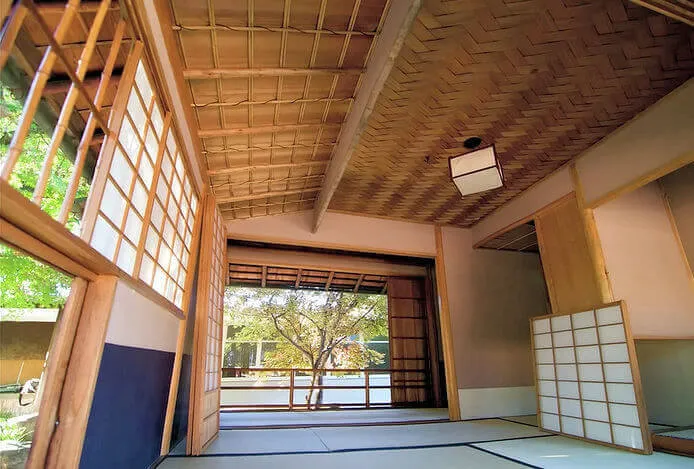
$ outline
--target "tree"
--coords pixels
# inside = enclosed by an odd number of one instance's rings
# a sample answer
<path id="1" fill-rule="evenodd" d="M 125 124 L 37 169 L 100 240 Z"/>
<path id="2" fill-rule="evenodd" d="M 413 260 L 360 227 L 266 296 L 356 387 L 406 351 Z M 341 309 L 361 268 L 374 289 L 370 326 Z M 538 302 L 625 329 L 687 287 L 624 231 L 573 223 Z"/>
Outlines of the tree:
<path id="1" fill-rule="evenodd" d="M 0 308 L 11 308 L 59 307 L 63 305 L 69 291 L 71 279 L 58 271 L 31 258 L 17 253 L 13 249 L 0 244 Z M 50 141 L 47 135 L 33 122 L 25 140 L 22 154 L 17 162 L 9 182 L 11 186 L 28 198 L 32 196 L 42 164 L 48 149 Z M 72 169 L 72 164 L 63 151 L 59 150 L 54 161 L 53 169 L 40 207 L 52 217 L 57 217 L 64 198 Z M 7 87 L 0 86 L 0 167 L 7 155 L 12 137 L 18 126 L 22 111 L 22 104 Z M 89 190 L 88 184 L 82 179 L 79 184 L 74 208 L 67 220 L 66 227 L 73 232 L 78 232 L 80 227 L 81 212 Z"/>
<path id="2" fill-rule="evenodd" d="M 363 341 L 375 336 L 387 334 L 387 309 L 385 296 L 321 291 L 264 289 L 230 288 L 226 292 L 226 315 L 229 323 L 240 328 L 235 338 L 241 340 L 279 340 L 276 349 L 266 355 L 265 362 L 271 367 L 311 368 L 312 372 L 309 392 L 306 397 L 307 408 L 320 406 L 322 394 L 319 390 L 314 401 L 314 388 L 322 383 L 322 373 L 318 370 L 326 368 L 329 360 L 339 368 L 361 368 L 369 364 L 382 362 L 383 355 L 364 346 Z"/>

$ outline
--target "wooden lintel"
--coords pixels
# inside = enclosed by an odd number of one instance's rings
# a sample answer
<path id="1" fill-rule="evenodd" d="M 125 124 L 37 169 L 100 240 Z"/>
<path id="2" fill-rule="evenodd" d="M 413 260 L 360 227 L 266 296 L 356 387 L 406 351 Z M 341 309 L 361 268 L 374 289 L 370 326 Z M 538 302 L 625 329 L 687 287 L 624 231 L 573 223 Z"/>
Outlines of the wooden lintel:
<path id="1" fill-rule="evenodd" d="M 265 164 L 261 165 L 252 165 L 240 167 L 228 168 L 223 168 L 211 170 L 208 171 L 208 175 L 212 176 L 219 175 L 232 174 L 254 170 L 265 170 L 306 167 L 309 166 L 318 166 L 327 164 L 330 160 L 317 160 L 319 161 L 314 161 L 291 163 Z"/>
<path id="2" fill-rule="evenodd" d="M 421 6 L 421 0 L 401 0 L 397 2 L 391 2 L 385 17 L 381 31 L 375 39 L 375 44 L 368 62 L 359 90 L 339 136 L 337 144 L 334 149 L 326 174 L 326 180 L 314 210 L 313 232 L 317 231 L 362 134 L 367 125 L 368 119 L 375 106 L 378 97 L 381 91 Z"/>
<path id="3" fill-rule="evenodd" d="M 312 193 L 320 190 L 320 186 L 316 187 L 312 187 L 285 191 L 277 191 L 258 193 L 241 196 L 227 197 L 216 197 L 217 204 L 221 204 L 253 200 L 266 198 L 295 195 L 305 193 Z"/>
<path id="4" fill-rule="evenodd" d="M 242 135 L 247 135 L 265 133 L 274 133 L 286 131 L 292 131 L 311 130 L 318 129 L 322 127 L 326 128 L 330 127 L 334 128 L 343 125 L 340 123 L 313 123 L 309 124 L 294 124 L 267 126 L 246 127 L 238 128 L 206 129 L 198 129 L 198 136 L 201 138 L 220 137 Z"/>
<path id="5" fill-rule="evenodd" d="M 233 78 L 257 76 L 298 76 L 321 75 L 358 75 L 364 71 L 360 68 L 293 68 L 285 67 L 279 68 L 265 67 L 263 68 L 221 68 L 199 69 L 187 69 L 183 71 L 183 75 L 186 80 Z"/>

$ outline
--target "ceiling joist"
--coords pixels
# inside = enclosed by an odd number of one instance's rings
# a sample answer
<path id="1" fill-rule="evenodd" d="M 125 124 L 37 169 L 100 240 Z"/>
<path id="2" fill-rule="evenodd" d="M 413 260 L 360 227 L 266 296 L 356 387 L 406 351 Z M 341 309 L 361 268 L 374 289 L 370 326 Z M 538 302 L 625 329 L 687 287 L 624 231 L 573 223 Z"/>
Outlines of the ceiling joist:
<path id="1" fill-rule="evenodd" d="M 308 68 L 268 67 L 266 68 L 222 68 L 200 69 L 187 69 L 183 71 L 184 79 L 189 80 L 255 77 L 272 76 L 272 77 L 289 76 L 330 75 L 358 75 L 364 72 L 359 68 Z"/>
<path id="2" fill-rule="evenodd" d="M 320 190 L 320 186 L 315 187 L 311 187 L 293 190 L 281 191 L 275 191 L 250 194 L 242 196 L 224 197 L 217 197 L 216 200 L 218 204 L 230 203 L 276 197 L 282 197 L 306 193 L 312 193 Z"/>
<path id="3" fill-rule="evenodd" d="M 268 133 L 274 133 L 291 131 L 312 130 L 316 130 L 322 128 L 338 128 L 342 125 L 339 123 L 316 123 L 314 124 L 294 124 L 263 126 L 255 126 L 239 128 L 226 128 L 205 130 L 205 129 L 198 130 L 198 134 L 200 138 L 223 137 L 241 135 L 250 135 Z"/>
<path id="4" fill-rule="evenodd" d="M 173 25 L 173 31 L 225 31 L 248 32 L 267 32 L 288 33 L 309 34 L 314 35 L 355 36 L 376 36 L 376 31 L 345 30 L 319 29 L 288 27 L 249 26 L 231 25 L 226 25 L 217 23 L 214 25 Z"/>
<path id="5" fill-rule="evenodd" d="M 421 6 L 421 0 L 402 0 L 391 3 L 382 21 L 382 27 L 368 61 L 362 83 L 341 131 L 327 170 L 325 181 L 314 210 L 313 233 L 317 231 L 357 144 L 371 114 L 381 91 Z"/>
<path id="6" fill-rule="evenodd" d="M 247 166 L 230 168 L 223 168 L 208 171 L 208 174 L 213 176 L 240 173 L 255 170 L 291 169 L 294 168 L 308 167 L 326 165 L 329 160 L 319 160 L 317 161 L 312 161 L 292 163 L 263 164 L 259 164 Z"/>

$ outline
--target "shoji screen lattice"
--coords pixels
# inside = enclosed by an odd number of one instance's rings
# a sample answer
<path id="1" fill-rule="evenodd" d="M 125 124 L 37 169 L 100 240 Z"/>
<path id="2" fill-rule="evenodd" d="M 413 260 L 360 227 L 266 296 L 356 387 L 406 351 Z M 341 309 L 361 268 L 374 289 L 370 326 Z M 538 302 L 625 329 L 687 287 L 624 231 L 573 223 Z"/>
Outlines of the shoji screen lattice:
<path id="1" fill-rule="evenodd" d="M 622 301 L 579 313 L 538 317 L 531 320 L 533 352 L 535 363 L 539 426 L 543 429 L 606 444 L 623 447 L 638 452 L 651 453 L 651 447 L 633 342 L 630 334 L 625 310 Z"/>
<path id="2" fill-rule="evenodd" d="M 95 184 L 94 196 L 97 200 L 87 213 L 94 221 L 92 231 L 87 223 L 83 236 L 93 247 L 127 273 L 140 279 L 178 307 L 182 306 L 198 200 L 183 162 L 183 156 L 178 147 L 169 115 L 163 116 L 148 73 L 140 59 L 134 70 L 131 87 L 122 94 L 127 103 L 121 114 L 115 117 L 121 121 L 114 134 L 118 144 L 104 149 L 102 182 Z"/>

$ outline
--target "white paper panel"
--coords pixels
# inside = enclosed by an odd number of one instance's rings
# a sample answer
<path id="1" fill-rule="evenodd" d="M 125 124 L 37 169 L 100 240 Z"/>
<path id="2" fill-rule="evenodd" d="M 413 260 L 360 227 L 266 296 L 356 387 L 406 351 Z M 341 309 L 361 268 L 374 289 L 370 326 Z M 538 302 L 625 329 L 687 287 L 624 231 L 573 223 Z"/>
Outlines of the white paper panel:
<path id="1" fill-rule="evenodd" d="M 612 441 L 610 426 L 608 423 L 592 421 L 593 420 L 585 420 L 585 433 L 586 437 L 596 440 L 611 443 Z"/>
<path id="2" fill-rule="evenodd" d="M 605 388 L 603 383 L 586 383 L 582 382 L 580 385 L 581 390 L 582 398 L 585 399 L 600 401 L 606 401 Z"/>
<path id="3" fill-rule="evenodd" d="M 536 349 L 545 348 L 550 348 L 552 347 L 552 343 L 551 334 L 547 333 L 549 334 L 536 334 L 534 337 L 535 343 L 535 347 Z"/>
<path id="4" fill-rule="evenodd" d="M 568 399 L 560 398 L 560 403 L 559 403 L 561 414 L 564 415 L 578 418 L 582 417 L 581 408 L 581 404 L 579 400 L 575 399 Z"/>
<path id="5" fill-rule="evenodd" d="M 552 333 L 553 343 L 554 347 L 565 347 L 573 345 L 573 339 L 571 331 L 563 331 L 561 332 L 556 332 Z"/>
<path id="6" fill-rule="evenodd" d="M 582 419 L 578 418 L 575 418 L 564 416 L 561 417 L 562 431 L 565 433 L 578 436 L 584 436 Z"/>
<path id="7" fill-rule="evenodd" d="M 612 402 L 628 404 L 636 404 L 636 399 L 633 384 L 629 384 L 607 383 L 606 386 L 609 399 Z"/>
<path id="8" fill-rule="evenodd" d="M 536 351 L 536 357 L 537 363 L 542 364 L 550 364 L 554 363 L 553 353 L 552 349 L 540 349 Z"/>
<path id="9" fill-rule="evenodd" d="M 541 416 L 542 424 L 542 428 L 552 431 L 560 431 L 559 418 L 557 415 L 542 413 Z"/>
<path id="10" fill-rule="evenodd" d="M 634 405 L 609 403 L 611 422 L 621 424 L 632 426 L 639 426 L 639 421 L 637 407 Z"/>
<path id="11" fill-rule="evenodd" d="M 577 399 L 580 397 L 579 390 L 578 382 L 568 381 L 558 381 L 558 392 L 560 397 L 571 398 Z"/>
<path id="12" fill-rule="evenodd" d="M 594 328 L 590 328 L 588 329 L 580 329 L 574 331 L 575 343 L 577 346 L 584 345 L 593 345 L 598 343 L 597 334 L 597 330 Z"/>
<path id="13" fill-rule="evenodd" d="M 550 332 L 550 322 L 549 318 L 546 318 L 542 319 L 534 320 L 534 332 L 537 334 Z"/>
<path id="14" fill-rule="evenodd" d="M 571 363 L 575 363 L 575 358 L 574 347 L 566 347 L 562 348 L 554 348 L 554 354 L 556 363 L 561 363 L 566 364 Z"/>
<path id="15" fill-rule="evenodd" d="M 629 362 L 629 358 L 628 351 L 626 343 L 621 343 L 617 344 L 601 345 L 603 361 L 606 362 L 620 362 L 625 363 Z"/>
<path id="16" fill-rule="evenodd" d="M 642 440 L 635 388 L 631 371 L 629 347 L 621 305 L 568 315 L 553 316 L 534 322 L 534 331 L 543 333 L 534 335 L 534 342 L 544 346 L 536 350 L 535 359 L 538 380 L 539 408 L 544 428 L 566 434 L 643 450 L 645 444 Z"/>
<path id="17" fill-rule="evenodd" d="M 615 305 L 609 307 L 603 308 L 596 310 L 596 313 L 598 325 L 608 324 L 622 322 L 621 309 L 619 305 Z"/>
<path id="18" fill-rule="evenodd" d="M 572 319 L 573 327 L 575 329 L 588 327 L 595 326 L 595 319 L 593 311 L 587 311 L 571 315 Z"/>
<path id="19" fill-rule="evenodd" d="M 555 376 L 554 365 L 538 365 L 538 378 L 541 379 L 555 379 Z"/>
<path id="20" fill-rule="evenodd" d="M 601 364 L 579 364 L 579 376 L 582 381 L 596 381 L 603 382 L 603 373 Z"/>
<path id="21" fill-rule="evenodd" d="M 550 380 L 538 380 L 539 388 L 539 394 L 542 396 L 557 396 L 556 381 Z"/>
<path id="22" fill-rule="evenodd" d="M 557 379 L 562 380 L 577 380 L 576 365 L 572 364 L 568 365 L 556 365 Z"/>
<path id="23" fill-rule="evenodd" d="M 632 382 L 632 378 L 630 366 L 629 364 L 605 364 L 604 367 L 605 374 L 605 378 L 607 382 Z"/>
<path id="24" fill-rule="evenodd" d="M 598 328 L 600 341 L 603 344 L 607 343 L 620 342 L 625 342 L 626 338 L 625 339 L 624 328 L 622 324 L 616 325 L 602 326 Z"/>
<path id="25" fill-rule="evenodd" d="M 540 408 L 542 412 L 547 412 L 557 414 L 558 412 L 558 403 L 557 398 L 549 397 L 544 397 L 544 396 L 540 398 Z"/>
<path id="26" fill-rule="evenodd" d="M 571 317 L 566 315 L 563 316 L 553 316 L 551 319 L 551 327 L 553 332 L 571 330 Z"/>
<path id="27" fill-rule="evenodd" d="M 609 422 L 609 420 L 607 404 L 602 402 L 584 401 L 582 402 L 583 414 L 584 418 L 594 420 Z"/>
<path id="28" fill-rule="evenodd" d="M 600 350 L 596 344 L 592 346 L 585 346 L 576 348 L 576 353 L 579 363 L 600 363 Z"/>
<path id="29" fill-rule="evenodd" d="M 613 428 L 615 443 L 621 445 L 637 449 L 643 449 L 643 441 L 640 428 L 628 427 L 620 425 L 613 425 Z"/>

